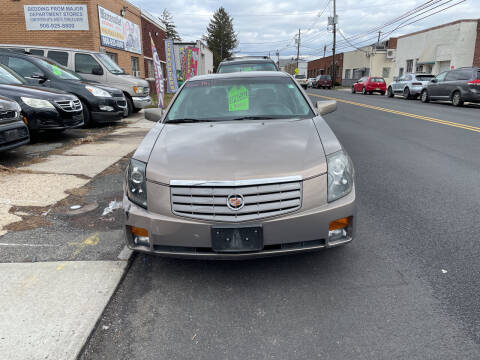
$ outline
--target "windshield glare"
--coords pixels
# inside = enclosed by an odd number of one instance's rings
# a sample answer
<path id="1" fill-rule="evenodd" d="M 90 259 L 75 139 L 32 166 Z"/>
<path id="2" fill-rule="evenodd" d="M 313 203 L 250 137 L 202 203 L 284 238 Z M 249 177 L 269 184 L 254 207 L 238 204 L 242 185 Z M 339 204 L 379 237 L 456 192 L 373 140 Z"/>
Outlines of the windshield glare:
<path id="1" fill-rule="evenodd" d="M 385 82 L 383 78 L 372 78 L 371 77 L 370 82 L 383 83 Z"/>
<path id="2" fill-rule="evenodd" d="M 61 79 L 68 80 L 82 80 L 82 78 L 78 75 L 65 67 L 53 61 L 52 61 L 45 59 L 37 58 L 37 61 L 44 67 L 45 67 L 57 77 Z"/>
<path id="3" fill-rule="evenodd" d="M 7 85 L 16 84 L 25 84 L 26 82 L 21 76 L 5 66 L 0 64 L 0 84 L 9 84 Z"/>
<path id="4" fill-rule="evenodd" d="M 265 62 L 263 63 L 246 63 L 228 64 L 224 64 L 219 67 L 218 73 L 230 73 L 234 72 L 253 71 L 275 71 L 277 70 L 274 64 Z"/>
<path id="5" fill-rule="evenodd" d="M 298 79 L 306 79 L 306 76 L 304 75 L 295 75 L 295 78 Z"/>
<path id="6" fill-rule="evenodd" d="M 111 59 L 109 55 L 102 53 L 98 53 L 100 54 L 96 54 L 96 56 L 100 61 L 108 70 L 109 71 L 114 74 L 123 74 L 124 72 L 115 62 L 115 61 Z"/>
<path id="7" fill-rule="evenodd" d="M 166 117 L 166 122 L 184 119 L 206 120 L 213 121 L 238 120 L 244 118 L 271 118 L 275 119 L 296 118 L 310 118 L 315 116 L 307 102 L 291 78 L 261 77 L 197 80 L 187 82 L 175 101 Z"/>

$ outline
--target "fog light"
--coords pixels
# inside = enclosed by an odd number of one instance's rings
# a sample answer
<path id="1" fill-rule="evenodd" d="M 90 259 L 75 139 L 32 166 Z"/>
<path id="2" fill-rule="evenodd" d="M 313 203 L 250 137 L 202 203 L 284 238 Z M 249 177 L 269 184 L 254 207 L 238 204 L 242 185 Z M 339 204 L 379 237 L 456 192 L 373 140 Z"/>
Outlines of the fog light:
<path id="1" fill-rule="evenodd" d="M 101 111 L 114 111 L 114 108 L 112 106 L 100 105 L 99 107 Z"/>
<path id="2" fill-rule="evenodd" d="M 347 229 L 349 225 L 352 221 L 353 217 L 345 217 L 347 218 L 343 218 L 337 219 L 331 222 L 329 226 L 329 233 L 328 240 L 329 242 L 333 242 L 341 240 L 346 239 L 348 235 Z"/>
<path id="3" fill-rule="evenodd" d="M 330 242 L 332 242 L 344 239 L 347 237 L 347 232 L 345 228 L 344 229 L 340 229 L 334 230 L 329 231 L 329 235 L 328 240 Z"/>
<path id="4" fill-rule="evenodd" d="M 137 227 L 131 227 L 131 232 L 133 236 L 133 241 L 136 246 L 141 246 L 150 247 L 150 243 L 149 239 L 148 232 L 146 229 Z"/>

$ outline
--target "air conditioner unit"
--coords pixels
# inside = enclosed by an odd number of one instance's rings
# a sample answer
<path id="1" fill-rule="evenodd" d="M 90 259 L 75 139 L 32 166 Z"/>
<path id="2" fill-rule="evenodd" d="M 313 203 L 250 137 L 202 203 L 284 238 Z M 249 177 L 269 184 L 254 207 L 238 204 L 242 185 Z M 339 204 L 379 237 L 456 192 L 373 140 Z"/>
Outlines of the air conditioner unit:
<path id="1" fill-rule="evenodd" d="M 396 52 L 394 49 L 388 49 L 386 54 L 386 58 L 391 59 L 395 58 Z"/>

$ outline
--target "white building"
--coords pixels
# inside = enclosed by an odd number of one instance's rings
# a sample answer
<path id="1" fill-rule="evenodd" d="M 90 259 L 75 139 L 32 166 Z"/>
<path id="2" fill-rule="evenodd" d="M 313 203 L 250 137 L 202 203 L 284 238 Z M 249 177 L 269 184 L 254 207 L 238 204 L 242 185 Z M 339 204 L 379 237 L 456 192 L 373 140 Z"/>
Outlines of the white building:
<path id="1" fill-rule="evenodd" d="M 396 76 L 400 76 L 405 73 L 416 72 L 423 72 L 430 73 L 435 75 L 443 71 L 455 68 L 463 67 L 480 66 L 480 19 L 466 19 L 456 21 L 409 34 L 399 37 L 397 43 L 395 73 Z"/>
<path id="2" fill-rule="evenodd" d="M 180 55 L 181 51 L 187 47 L 195 47 L 199 49 L 199 56 L 197 68 L 197 75 L 203 75 L 213 73 L 213 53 L 202 41 L 198 40 L 195 42 L 174 42 L 174 48 L 176 67 L 177 71 L 181 68 L 180 61 L 181 57 Z"/>

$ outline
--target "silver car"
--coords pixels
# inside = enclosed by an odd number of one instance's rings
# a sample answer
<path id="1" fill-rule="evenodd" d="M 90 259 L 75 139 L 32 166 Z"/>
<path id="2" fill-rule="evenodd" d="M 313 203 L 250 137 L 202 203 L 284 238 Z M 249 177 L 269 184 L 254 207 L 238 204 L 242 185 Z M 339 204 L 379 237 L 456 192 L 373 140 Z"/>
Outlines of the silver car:
<path id="1" fill-rule="evenodd" d="M 423 89 L 435 76 L 430 74 L 420 73 L 408 73 L 398 78 L 394 79 L 394 81 L 388 86 L 387 91 L 387 96 L 392 97 L 396 95 L 402 95 L 404 99 L 408 99 L 415 98 L 419 97 Z"/>
<path id="2" fill-rule="evenodd" d="M 299 85 L 290 75 L 280 72 L 243 72 L 200 76 L 187 81 L 178 92 L 165 112 L 144 139 L 130 161 L 127 171 L 124 191 L 125 231 L 127 244 L 133 250 L 167 256 L 191 258 L 234 259 L 271 256 L 316 250 L 346 244 L 353 240 L 356 219 L 354 173 L 352 161 L 328 125 L 320 115 L 332 110 L 332 104 L 314 106 Z"/>

